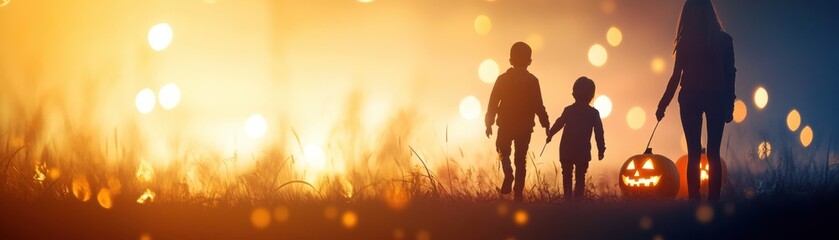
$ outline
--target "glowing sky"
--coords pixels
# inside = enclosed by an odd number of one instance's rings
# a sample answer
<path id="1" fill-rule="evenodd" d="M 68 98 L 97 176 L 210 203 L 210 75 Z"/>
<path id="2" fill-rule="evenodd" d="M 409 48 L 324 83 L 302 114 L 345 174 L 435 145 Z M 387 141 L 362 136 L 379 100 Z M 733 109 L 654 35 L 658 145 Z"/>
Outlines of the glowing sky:
<path id="1" fill-rule="evenodd" d="M 641 1 L 615 0 L 379 1 L 222 1 L 100 1 L 15 1 L 0 10 L 0 124 L 11 129 L 20 129 L 35 112 L 44 111 L 49 119 L 43 138 L 61 136 L 65 123 L 109 134 L 114 129 L 136 129 L 142 139 L 169 139 L 174 132 L 184 136 L 184 146 L 206 146 L 225 156 L 237 151 L 258 152 L 261 146 L 288 144 L 293 127 L 310 153 L 331 154 L 327 147 L 340 127 L 352 122 L 352 95 L 357 93 L 361 144 L 375 144 L 387 121 L 406 111 L 413 131 L 404 141 L 434 152 L 449 144 L 468 153 L 467 162 L 492 163 L 494 146 L 483 135 L 483 117 L 496 69 L 502 74 L 509 67 L 508 54 L 511 43 L 525 40 L 534 47 L 532 71 L 539 78 L 546 106 L 553 122 L 563 107 L 572 103 L 571 86 L 576 77 L 587 76 L 597 83 L 597 96 L 606 95 L 611 101 L 611 114 L 603 119 L 608 149 L 606 163 L 593 166 L 594 171 L 616 168 L 625 158 L 642 151 L 655 122 L 653 114 L 672 67 L 672 40 L 682 1 L 658 0 Z M 839 73 L 835 26 L 839 25 L 835 1 L 768 1 L 715 1 L 721 20 L 734 39 L 738 71 L 737 96 L 745 102 L 748 114 L 742 123 L 728 125 L 725 138 L 753 149 L 766 138 L 799 141 L 798 131 L 787 137 L 786 116 L 794 108 L 814 145 L 837 132 Z M 653 142 L 656 151 L 675 159 L 684 154 L 677 139 L 681 139 L 677 100 L 673 100 Z M 166 93 L 165 108 L 151 104 L 146 87 L 156 96 L 168 84 L 177 84 L 177 102 Z M 164 41 L 148 46 L 149 31 L 162 22 L 173 31 L 170 43 L 168 29 L 163 29 Z M 752 99 L 756 87 L 764 86 L 770 96 L 766 108 L 758 112 Z M 175 149 L 150 143 L 144 149 L 157 158 L 165 158 Z M 601 67 L 592 65 L 590 51 L 595 44 L 608 55 Z M 530 149 L 539 149 L 545 141 L 537 128 Z M 468 98 L 465 115 L 462 101 L 472 95 L 482 107 L 476 118 L 474 98 Z M 554 143 L 543 159 L 555 160 L 557 147 Z M 141 105 L 148 114 L 136 112 Z"/>

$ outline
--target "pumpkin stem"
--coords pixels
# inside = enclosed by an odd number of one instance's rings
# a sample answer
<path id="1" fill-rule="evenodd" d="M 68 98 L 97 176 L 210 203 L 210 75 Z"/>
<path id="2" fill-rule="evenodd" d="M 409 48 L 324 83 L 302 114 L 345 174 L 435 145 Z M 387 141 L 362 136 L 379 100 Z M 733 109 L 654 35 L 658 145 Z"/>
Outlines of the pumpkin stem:
<path id="1" fill-rule="evenodd" d="M 652 152 L 652 148 L 647 148 L 644 153 L 645 154 L 653 154 Z"/>

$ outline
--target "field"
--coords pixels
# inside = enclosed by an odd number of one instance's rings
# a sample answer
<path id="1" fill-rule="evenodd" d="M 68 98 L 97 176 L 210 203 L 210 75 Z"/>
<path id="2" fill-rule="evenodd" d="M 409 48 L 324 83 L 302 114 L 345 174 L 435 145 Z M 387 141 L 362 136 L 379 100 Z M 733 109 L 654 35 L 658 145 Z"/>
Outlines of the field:
<path id="1" fill-rule="evenodd" d="M 44 151 L 36 163 L 25 146 L 7 138 L 3 153 L 0 207 L 3 213 L 1 238 L 8 239 L 102 238 L 111 239 L 274 239 L 278 238 L 309 239 L 586 239 L 654 239 L 771 237 L 832 233 L 825 227 L 839 211 L 833 204 L 837 199 L 836 181 L 839 175 L 828 159 L 800 162 L 794 159 L 752 160 L 734 159 L 721 202 L 717 204 L 699 203 L 682 200 L 624 200 L 616 189 L 589 184 L 589 200 L 561 200 L 560 187 L 546 179 L 545 171 L 531 172 L 526 193 L 528 200 L 519 204 L 495 193 L 492 176 L 478 174 L 483 170 L 473 168 L 462 170 L 460 174 L 446 175 L 446 169 L 431 171 L 411 146 L 406 147 L 405 162 L 413 166 L 401 168 L 404 173 L 400 179 L 391 179 L 357 176 L 356 183 L 345 178 L 324 176 L 317 185 L 299 179 L 303 177 L 287 169 L 295 157 L 276 158 L 285 161 L 257 160 L 257 170 L 242 176 L 227 178 L 206 177 L 197 190 L 190 180 L 192 173 L 171 167 L 166 171 L 156 171 L 142 164 L 120 164 L 112 168 L 100 161 L 110 153 L 87 150 L 90 156 L 51 167 L 62 154 Z M 783 164 L 786 160 L 798 164 Z M 763 171 L 751 171 L 759 166 Z M 776 153 L 785 151 L 776 147 Z"/>

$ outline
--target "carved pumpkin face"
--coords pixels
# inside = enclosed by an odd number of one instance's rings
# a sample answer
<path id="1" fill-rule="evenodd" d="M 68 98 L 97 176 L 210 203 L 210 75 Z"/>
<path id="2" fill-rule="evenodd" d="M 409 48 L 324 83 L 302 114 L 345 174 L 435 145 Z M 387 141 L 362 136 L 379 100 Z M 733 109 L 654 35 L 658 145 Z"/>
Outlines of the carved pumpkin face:
<path id="1" fill-rule="evenodd" d="M 676 166 L 678 169 L 680 176 L 680 188 L 678 193 L 678 197 L 683 198 L 688 198 L 687 179 L 687 168 L 688 156 L 684 155 L 676 161 Z M 700 172 L 700 193 L 703 197 L 707 196 L 708 190 L 708 180 L 710 176 L 710 167 L 709 167 L 707 155 L 704 152 L 701 154 L 699 166 Z M 724 159 L 721 159 L 722 178 L 723 184 L 727 184 L 727 167 Z"/>
<path id="2" fill-rule="evenodd" d="M 674 163 L 669 159 L 661 155 L 653 154 L 649 148 L 644 154 L 636 155 L 628 159 L 622 166 L 619 173 L 619 186 L 624 196 L 632 198 L 674 198 L 679 189 L 679 175 Z"/>
<path id="3" fill-rule="evenodd" d="M 625 169 L 627 173 L 635 172 L 632 176 L 622 175 L 623 184 L 628 186 L 635 187 L 644 187 L 657 186 L 661 178 L 661 175 L 655 169 L 652 159 L 648 159 L 642 160 L 643 164 L 636 164 L 635 159 L 631 160 Z M 639 167 L 635 165 L 641 165 Z"/>

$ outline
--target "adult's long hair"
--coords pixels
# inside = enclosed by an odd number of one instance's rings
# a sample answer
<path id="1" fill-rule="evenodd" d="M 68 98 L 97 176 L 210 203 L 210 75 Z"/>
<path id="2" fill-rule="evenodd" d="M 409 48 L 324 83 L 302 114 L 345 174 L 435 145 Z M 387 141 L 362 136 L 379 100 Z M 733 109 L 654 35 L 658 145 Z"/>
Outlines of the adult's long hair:
<path id="1" fill-rule="evenodd" d="M 722 24 L 718 17 L 715 9 L 710 0 L 687 0 L 683 7 L 677 27 L 676 33 L 674 54 L 678 54 L 680 49 L 685 49 L 706 50 L 711 47 L 715 33 L 724 31 Z"/>

